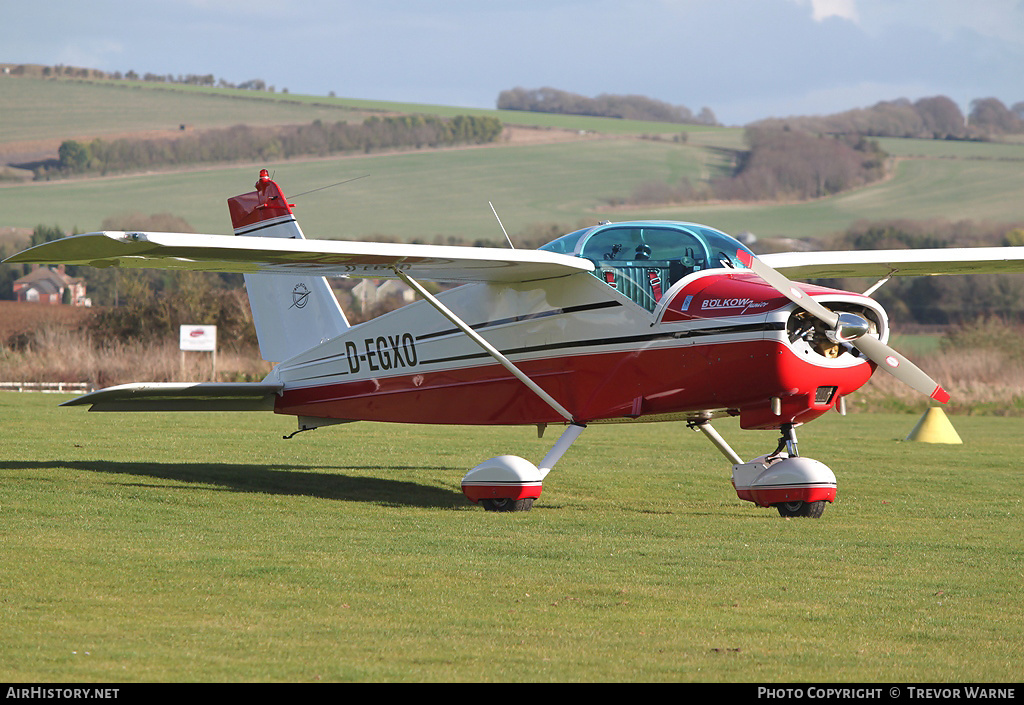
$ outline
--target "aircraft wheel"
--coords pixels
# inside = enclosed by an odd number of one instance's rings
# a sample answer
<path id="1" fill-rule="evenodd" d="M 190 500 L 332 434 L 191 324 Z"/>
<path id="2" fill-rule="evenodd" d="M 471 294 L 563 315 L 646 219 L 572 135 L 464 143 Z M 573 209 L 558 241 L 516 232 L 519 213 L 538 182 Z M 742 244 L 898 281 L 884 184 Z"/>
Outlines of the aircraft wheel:
<path id="1" fill-rule="evenodd" d="M 532 508 L 533 498 L 527 498 L 515 500 L 513 499 L 504 498 L 502 499 L 482 499 L 478 501 L 487 511 L 504 512 L 528 511 Z"/>
<path id="2" fill-rule="evenodd" d="M 799 501 L 779 503 L 775 505 L 779 513 L 783 517 L 795 517 L 818 518 L 822 516 L 826 503 L 825 499 L 816 501 L 810 502 Z"/>

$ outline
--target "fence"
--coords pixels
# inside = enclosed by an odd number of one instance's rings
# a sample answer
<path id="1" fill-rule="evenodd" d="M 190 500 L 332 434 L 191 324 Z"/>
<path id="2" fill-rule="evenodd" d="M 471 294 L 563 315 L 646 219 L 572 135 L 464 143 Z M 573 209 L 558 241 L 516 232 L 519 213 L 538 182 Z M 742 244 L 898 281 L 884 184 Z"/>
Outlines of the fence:
<path id="1" fill-rule="evenodd" d="M 30 391 L 54 393 L 86 393 L 95 391 L 95 386 L 91 384 L 83 382 L 70 383 L 66 382 L 0 382 L 0 391 L 11 391 L 26 392 Z"/>

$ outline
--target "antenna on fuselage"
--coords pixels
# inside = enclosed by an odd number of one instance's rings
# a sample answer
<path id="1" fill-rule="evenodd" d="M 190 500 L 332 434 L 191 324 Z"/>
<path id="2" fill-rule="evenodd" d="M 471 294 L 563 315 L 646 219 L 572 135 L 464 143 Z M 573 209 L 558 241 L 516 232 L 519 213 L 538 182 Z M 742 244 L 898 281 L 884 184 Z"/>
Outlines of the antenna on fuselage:
<path id="1" fill-rule="evenodd" d="M 510 248 L 515 249 L 513 244 L 498 215 L 492 203 L 489 201 L 489 205 L 497 220 L 510 246 Z"/>
<path id="2" fill-rule="evenodd" d="M 339 182 L 300 193 L 290 197 L 292 199 L 341 185 L 364 178 L 370 177 L 370 174 L 364 174 L 359 176 L 353 177 Z"/>

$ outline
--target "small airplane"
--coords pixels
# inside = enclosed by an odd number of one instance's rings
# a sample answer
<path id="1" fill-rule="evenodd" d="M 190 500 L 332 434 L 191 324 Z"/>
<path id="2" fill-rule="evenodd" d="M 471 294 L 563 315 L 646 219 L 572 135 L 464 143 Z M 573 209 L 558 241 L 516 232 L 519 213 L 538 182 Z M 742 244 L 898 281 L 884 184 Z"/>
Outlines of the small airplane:
<path id="1" fill-rule="evenodd" d="M 461 481 L 466 498 L 490 511 L 526 511 L 541 495 L 543 480 L 590 423 L 677 421 L 702 432 L 732 465 L 732 481 L 737 497 L 788 516 L 819 517 L 836 495 L 836 477 L 824 463 L 799 455 L 795 429 L 833 409 L 845 411 L 844 398 L 865 384 L 878 368 L 942 404 L 950 397 L 939 384 L 888 344 L 888 315 L 869 295 L 891 277 L 1024 271 L 1024 247 L 765 254 L 758 256 L 734 238 L 704 225 L 660 221 L 608 222 L 574 231 L 534 250 L 481 248 L 305 239 L 284 193 L 263 169 L 253 191 L 228 199 L 234 236 L 138 232 L 104 232 L 73 236 L 34 247 L 5 260 L 12 263 L 47 263 L 243 272 L 263 359 L 277 363 L 262 383 L 135 383 L 103 389 L 66 402 L 100 411 L 272 411 L 299 417 L 297 432 L 357 420 L 427 424 L 500 425 L 566 426 L 539 464 L 509 454 L 492 458 L 471 469 Z M 400 279 L 423 299 L 359 325 L 350 325 L 325 277 Z M 779 430 L 778 446 L 766 454 L 745 462 L 711 425 L 713 419 L 737 416 L 742 429 Z M 877 277 L 878 282 L 863 294 L 792 282 L 791 278 Z M 420 280 L 461 284 L 435 296 Z"/>

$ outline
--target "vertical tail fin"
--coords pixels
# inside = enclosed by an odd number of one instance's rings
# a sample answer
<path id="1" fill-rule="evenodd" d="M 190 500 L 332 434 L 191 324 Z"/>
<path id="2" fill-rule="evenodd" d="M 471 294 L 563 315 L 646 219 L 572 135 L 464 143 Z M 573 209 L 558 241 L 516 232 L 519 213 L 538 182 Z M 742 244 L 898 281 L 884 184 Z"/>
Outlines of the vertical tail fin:
<path id="1" fill-rule="evenodd" d="M 275 362 L 283 361 L 347 330 L 350 326 L 326 279 L 321 276 L 270 274 L 245 274 L 245 282 L 263 359 Z M 281 190 L 264 168 L 255 186 L 255 191 L 227 199 L 235 235 L 305 239 Z"/>

